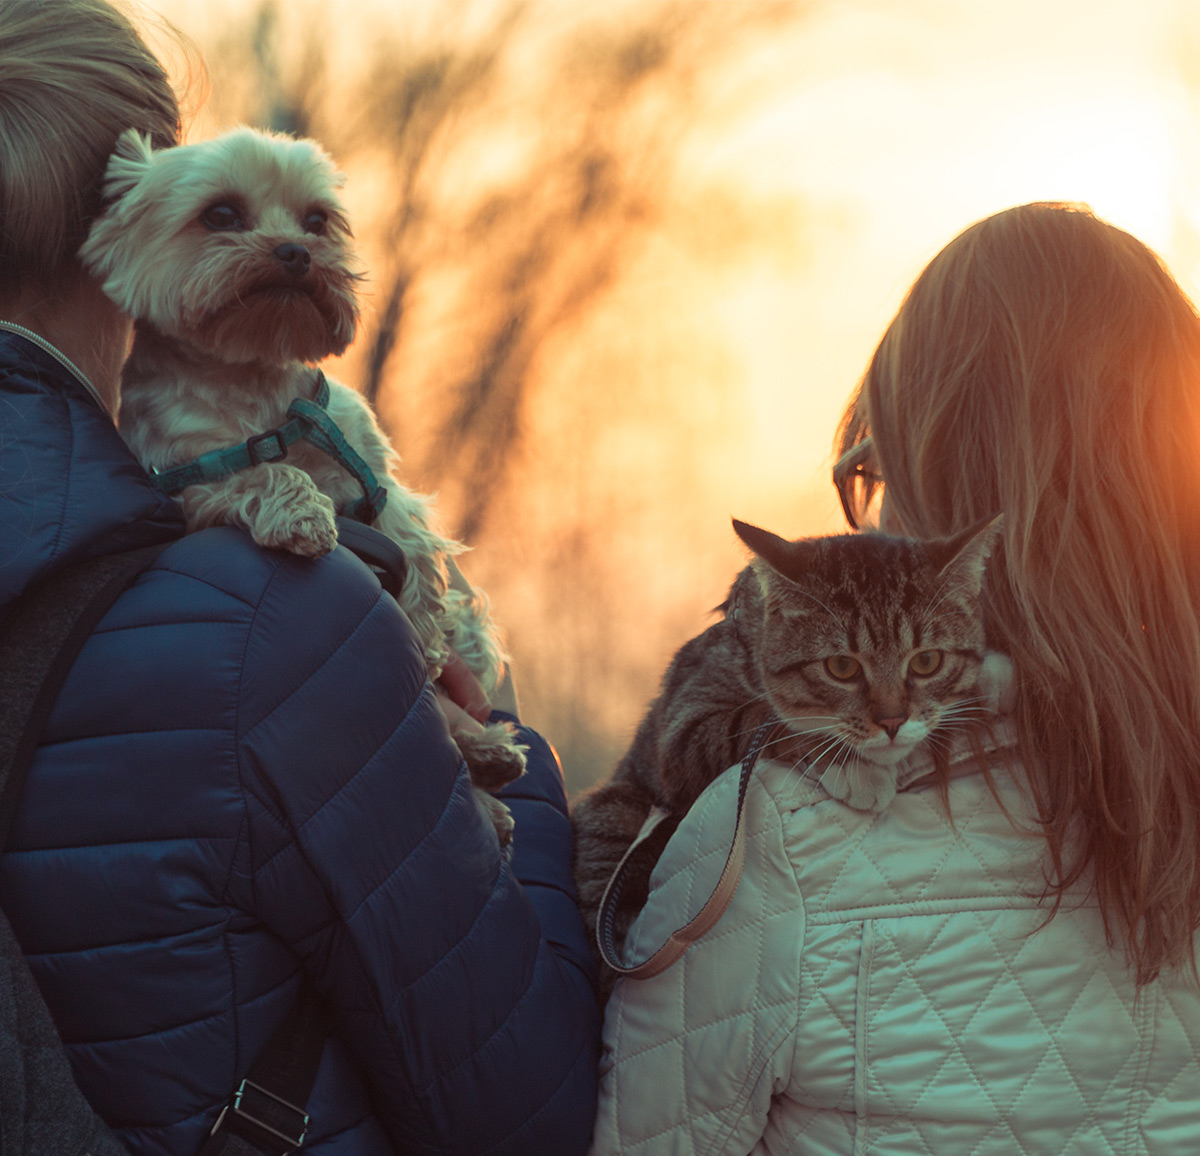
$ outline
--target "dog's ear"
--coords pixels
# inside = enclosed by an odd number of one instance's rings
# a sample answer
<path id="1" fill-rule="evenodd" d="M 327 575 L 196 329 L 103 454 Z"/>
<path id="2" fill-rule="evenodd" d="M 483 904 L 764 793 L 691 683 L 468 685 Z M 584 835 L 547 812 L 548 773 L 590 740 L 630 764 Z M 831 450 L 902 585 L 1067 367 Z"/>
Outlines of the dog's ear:
<path id="1" fill-rule="evenodd" d="M 115 149 L 109 160 L 105 175 L 103 195 L 106 202 L 111 204 L 128 194 L 140 181 L 153 163 L 154 152 L 148 136 L 144 136 L 135 129 L 127 129 L 118 138 Z"/>

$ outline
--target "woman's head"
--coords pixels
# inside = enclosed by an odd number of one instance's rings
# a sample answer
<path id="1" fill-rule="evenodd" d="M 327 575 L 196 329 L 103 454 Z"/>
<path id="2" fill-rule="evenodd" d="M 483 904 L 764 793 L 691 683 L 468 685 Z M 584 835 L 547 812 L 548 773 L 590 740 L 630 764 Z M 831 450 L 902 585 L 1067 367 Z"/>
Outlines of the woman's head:
<path id="1" fill-rule="evenodd" d="M 857 438 L 864 421 L 873 436 L 879 467 L 887 479 L 888 515 L 909 533 L 930 536 L 948 533 L 1005 509 L 1010 535 L 1032 533 L 1032 517 L 1059 519 L 1104 492 L 1111 515 L 1136 509 L 1136 524 L 1123 529 L 1140 533 L 1146 516 L 1196 518 L 1193 487 L 1176 488 L 1186 475 L 1198 478 L 1200 327 L 1191 304 L 1153 253 L 1133 237 L 1077 207 L 1034 203 L 997 214 L 969 228 L 942 250 L 917 280 L 868 367 L 846 432 Z"/>
<path id="2" fill-rule="evenodd" d="M 1079 207 L 1034 203 L 1002 212 L 969 228 L 940 252 L 920 276 L 885 334 L 842 424 L 839 449 L 844 453 L 870 436 L 874 466 L 883 478 L 887 528 L 918 537 L 945 536 L 1003 511 L 1003 542 L 989 568 L 988 625 L 992 644 L 1011 653 L 1018 673 L 1018 717 L 1056 868 L 1055 892 L 1081 872 L 1094 879 L 1107 919 L 1123 925 L 1142 976 L 1190 950 L 1191 932 L 1200 922 L 1200 410 L 1200 322 L 1192 305 L 1154 254 L 1137 240 Z M 1065 848 L 1070 830 L 1084 831 L 1074 860 Z"/>
<path id="3" fill-rule="evenodd" d="M 0 301 L 15 299 L 33 289 L 53 295 L 57 286 L 77 275 L 75 255 L 101 205 L 101 183 L 107 160 L 121 131 L 131 127 L 149 134 L 160 148 L 177 141 L 180 111 L 164 70 L 128 20 L 106 0 L 3 0 L 0 4 Z"/>

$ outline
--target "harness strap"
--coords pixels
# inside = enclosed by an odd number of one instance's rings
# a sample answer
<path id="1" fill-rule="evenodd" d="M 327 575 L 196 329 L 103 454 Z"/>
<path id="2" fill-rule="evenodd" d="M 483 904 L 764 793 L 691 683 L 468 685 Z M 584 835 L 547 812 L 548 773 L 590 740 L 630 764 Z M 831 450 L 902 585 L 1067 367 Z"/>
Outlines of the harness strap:
<path id="1" fill-rule="evenodd" d="M 743 810 L 751 774 L 770 735 L 779 724 L 772 715 L 755 731 L 740 772 L 734 835 L 724 868 L 715 888 L 700 910 L 687 924 L 673 932 L 662 946 L 643 962 L 627 966 L 620 962 L 615 933 L 615 915 L 630 867 L 644 855 L 658 859 L 681 820 L 659 807 L 652 810 L 637 838 L 626 852 L 609 881 L 599 906 L 596 931 L 598 947 L 605 964 L 620 976 L 635 978 L 650 978 L 668 969 L 698 940 L 714 927 L 726 910 L 739 884 L 745 860 L 746 840 Z"/>
<path id="2" fill-rule="evenodd" d="M 209 452 L 185 464 L 160 472 L 152 472 L 151 480 L 158 489 L 171 496 L 192 485 L 218 481 L 255 465 L 283 461 L 287 456 L 289 447 L 302 439 L 325 453 L 350 473 L 363 491 L 363 495 L 340 512 L 346 516 L 370 525 L 386 506 L 387 494 L 364 459 L 354 450 L 327 411 L 331 393 L 324 374 L 318 370 L 317 390 L 313 399 L 298 397 L 290 403 L 286 415 L 289 420 L 283 425 L 252 436 L 239 445 Z"/>

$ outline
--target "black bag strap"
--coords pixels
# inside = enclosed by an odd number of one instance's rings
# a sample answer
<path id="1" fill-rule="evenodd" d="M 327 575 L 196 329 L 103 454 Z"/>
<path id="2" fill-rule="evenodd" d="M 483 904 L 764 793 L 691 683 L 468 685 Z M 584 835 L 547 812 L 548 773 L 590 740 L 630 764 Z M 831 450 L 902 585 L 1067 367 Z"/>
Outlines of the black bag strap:
<path id="1" fill-rule="evenodd" d="M 283 1156 L 303 1145 L 311 1119 L 304 1109 L 313 1088 L 328 1032 L 328 1016 L 325 1004 L 306 982 L 294 1004 L 222 1111 L 198 1156 Z"/>
<path id="2" fill-rule="evenodd" d="M 10 606 L 0 626 L 0 696 L 3 709 L 0 720 L 0 852 L 4 847 L 44 725 L 66 678 L 84 643 L 120 594 L 154 561 L 167 542 L 126 552 L 106 555 L 71 565 L 30 587 Z"/>
<path id="3" fill-rule="evenodd" d="M 355 554 L 374 571 L 384 590 L 399 600 L 408 572 L 407 556 L 397 542 L 376 529 L 347 517 L 339 516 L 336 520 L 339 543 Z"/>
<path id="4" fill-rule="evenodd" d="M 78 652 L 116 598 L 164 547 L 158 546 L 74 564 L 29 588 L 8 607 L 0 624 L 0 850 L 4 848 L 44 723 Z M 0 1112 L 0 1152 L 88 1151 L 97 1156 L 114 1156 L 127 1151 L 89 1106 L 75 1083 L 59 1034 L 7 921 L 0 913 L 0 955 L 6 972 L 0 995 L 7 1032 L 16 1032 L 16 1046 L 5 1048 L 2 1067 L 4 1107 Z"/>
<path id="5" fill-rule="evenodd" d="M 0 624 L 0 831 L 0 847 L 3 851 L 45 723 L 79 651 L 120 594 L 151 565 L 169 542 L 102 556 L 68 566 L 34 585 L 11 604 Z M 219 1117 L 200 1156 L 260 1156 L 264 1153 L 280 1156 L 302 1145 L 310 1119 L 303 1109 L 310 1095 L 328 1033 L 327 1012 L 321 999 L 305 984 L 295 1004 Z"/>

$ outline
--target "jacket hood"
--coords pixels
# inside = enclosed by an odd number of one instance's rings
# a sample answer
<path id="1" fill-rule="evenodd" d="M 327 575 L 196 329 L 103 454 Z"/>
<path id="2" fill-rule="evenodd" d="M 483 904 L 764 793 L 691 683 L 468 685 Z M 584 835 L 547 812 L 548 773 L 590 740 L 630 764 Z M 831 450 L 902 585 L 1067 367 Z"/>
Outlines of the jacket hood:
<path id="1" fill-rule="evenodd" d="M 110 417 L 102 411 L 85 386 L 54 356 L 18 334 L 0 330 L 0 613 L 35 579 L 67 563 L 180 537 L 185 528 L 181 510 L 173 500 L 156 490 L 119 435 Z"/>

